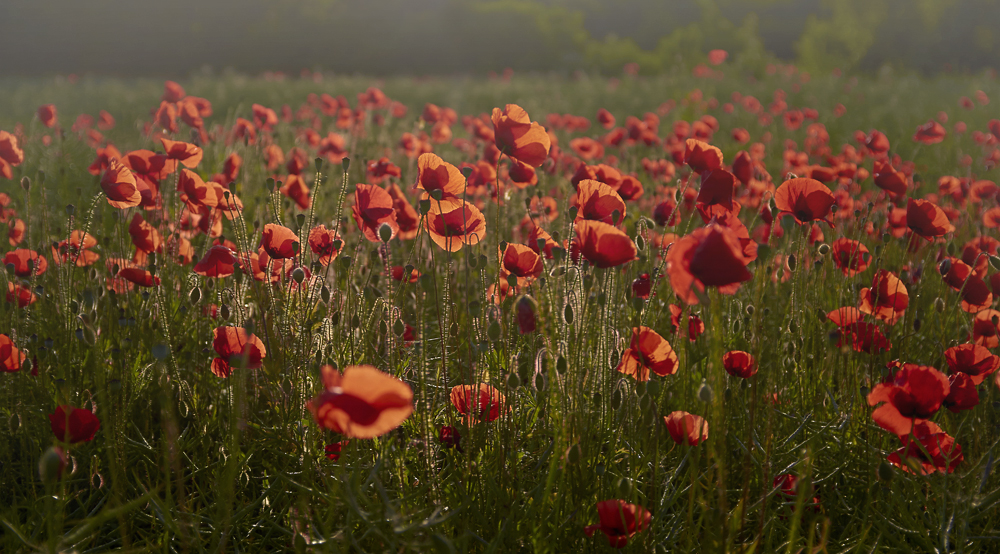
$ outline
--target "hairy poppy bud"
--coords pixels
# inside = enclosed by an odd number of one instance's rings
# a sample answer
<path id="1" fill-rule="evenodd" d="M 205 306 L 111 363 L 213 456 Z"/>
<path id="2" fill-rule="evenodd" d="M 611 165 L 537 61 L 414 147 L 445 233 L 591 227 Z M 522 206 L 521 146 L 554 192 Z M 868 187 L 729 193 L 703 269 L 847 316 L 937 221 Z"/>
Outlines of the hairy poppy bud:
<path id="1" fill-rule="evenodd" d="M 30 190 L 31 185 L 31 181 L 29 177 L 26 176 L 22 177 L 22 178 L 20 183 L 23 190 L 28 191 Z"/>
<path id="2" fill-rule="evenodd" d="M 296 267 L 292 272 L 292 277 L 294 281 L 298 284 L 300 284 L 304 281 L 305 277 L 305 271 L 300 267 Z"/>
<path id="3" fill-rule="evenodd" d="M 946 275 L 950 272 L 952 265 L 951 260 L 945 259 L 940 263 L 939 267 L 939 271 L 942 276 Z"/>
<path id="4" fill-rule="evenodd" d="M 52 446 L 43 454 L 39 461 L 39 472 L 42 482 L 48 484 L 55 483 L 60 479 L 67 464 L 67 459 L 63 450 L 57 446 Z"/>
<path id="5" fill-rule="evenodd" d="M 704 402 L 709 403 L 713 400 L 713 392 L 711 386 L 703 379 L 697 394 L 699 399 Z"/>
<path id="6" fill-rule="evenodd" d="M 820 244 L 817 250 L 819 254 L 823 256 L 827 255 L 830 251 L 830 247 L 827 243 L 823 243 L 821 244 Z"/>
<path id="7" fill-rule="evenodd" d="M 939 297 L 937 297 L 934 301 L 934 306 L 936 311 L 940 313 L 944 311 L 945 309 L 945 302 Z"/>
<path id="8" fill-rule="evenodd" d="M 378 229 L 378 237 L 384 244 L 390 241 L 393 235 L 393 231 L 391 226 L 386 223 L 382 223 Z"/>

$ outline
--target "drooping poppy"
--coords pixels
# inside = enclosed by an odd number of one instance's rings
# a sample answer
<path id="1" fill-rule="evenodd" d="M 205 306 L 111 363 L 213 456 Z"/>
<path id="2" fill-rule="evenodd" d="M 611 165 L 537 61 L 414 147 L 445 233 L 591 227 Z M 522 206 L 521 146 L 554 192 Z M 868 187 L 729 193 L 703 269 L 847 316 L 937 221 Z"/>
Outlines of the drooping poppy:
<path id="1" fill-rule="evenodd" d="M 709 432 L 707 421 L 702 417 L 683 411 L 674 411 L 663 418 L 671 438 L 678 444 L 686 444 L 690 446 L 696 446 L 708 439 Z"/>
<path id="2" fill-rule="evenodd" d="M 452 252 L 458 251 L 465 245 L 474 246 L 486 237 L 486 223 L 485 216 L 473 205 L 469 203 L 464 203 L 457 209 L 444 213 L 428 212 L 425 219 L 426 228 L 433 242 L 443 249 Z"/>
<path id="3" fill-rule="evenodd" d="M 954 231 L 954 227 L 949 221 L 944 211 L 934 203 L 927 200 L 915 199 L 911 197 L 907 200 L 906 217 L 906 225 L 916 234 L 929 240 Z"/>
<path id="4" fill-rule="evenodd" d="M 202 149 L 196 145 L 184 142 L 171 140 L 161 137 L 160 140 L 166 152 L 167 159 L 175 160 L 188 168 L 192 169 L 198 166 L 202 159 L 203 155 Z"/>
<path id="5" fill-rule="evenodd" d="M 495 146 L 502 152 L 513 158 L 533 167 L 539 167 L 548 155 L 551 144 L 550 136 L 541 125 L 531 121 L 527 113 L 520 106 L 513 104 L 507 104 L 504 109 L 494 108 L 492 114 L 492 120 L 494 127 Z"/>
<path id="6" fill-rule="evenodd" d="M 298 238 L 294 231 L 281 225 L 272 223 L 269 223 L 264 226 L 261 245 L 271 258 L 278 259 L 294 258 L 298 253 L 300 249 Z"/>
<path id="7" fill-rule="evenodd" d="M 830 208 L 836 200 L 828 188 L 819 181 L 809 178 L 795 178 L 784 182 L 776 190 L 774 198 L 775 204 L 779 211 L 779 217 L 785 214 L 792 214 L 800 224 L 812 221 L 821 220 L 833 225 L 830 219 Z"/>
<path id="8" fill-rule="evenodd" d="M 352 214 L 359 228 L 368 240 L 374 242 L 381 242 L 378 229 L 383 225 L 387 225 L 391 230 L 391 236 L 395 236 L 399 229 L 392 198 L 384 189 L 375 185 L 358 184 L 355 193 L 355 202 L 352 208 Z"/>
<path id="9" fill-rule="evenodd" d="M 889 455 L 887 461 L 906 472 L 928 475 L 937 472 L 952 473 L 964 459 L 960 446 L 955 442 L 954 438 L 942 432 L 914 436 L 909 435 L 902 437 L 903 447 Z"/>
<path id="10" fill-rule="evenodd" d="M 950 392 L 949 378 L 935 368 L 905 362 L 894 375 L 874 387 L 867 397 L 868 405 L 873 406 L 885 402 L 873 411 L 872 416 L 874 421 L 883 428 L 897 435 L 905 435 L 909 433 L 915 420 L 926 420 L 939 410 L 944 400 Z"/>
<path id="11" fill-rule="evenodd" d="M 502 412 L 506 410 L 506 402 L 503 394 L 495 387 L 482 383 L 474 385 L 459 385 L 452 388 L 450 394 L 450 399 L 453 405 L 460 414 L 464 416 L 464 421 L 469 425 L 481 422 L 490 422 L 499 418 Z"/>
<path id="12" fill-rule="evenodd" d="M 648 381 L 650 371 L 658 375 L 663 376 L 675 374 L 678 369 L 678 356 L 669 343 L 654 330 L 644 326 L 633 328 L 630 346 L 623 352 L 621 360 L 616 369 L 619 372 L 633 377 L 638 381 Z"/>
<path id="13" fill-rule="evenodd" d="M 100 427 L 100 421 L 92 411 L 85 409 L 59 405 L 54 413 L 48 415 L 52 432 L 58 440 L 73 444 L 92 441 Z"/>
<path id="14" fill-rule="evenodd" d="M 758 368 L 757 363 L 751 354 L 744 351 L 729 351 L 723 355 L 722 363 L 725 370 L 731 375 L 745 379 L 751 377 L 757 373 Z"/>
<path id="15" fill-rule="evenodd" d="M 693 172 L 701 174 L 707 171 L 711 171 L 722 168 L 723 162 L 723 155 L 720 149 L 705 142 L 695 139 L 687 139 L 685 142 L 684 155 L 684 162 L 691 168 Z"/>
<path id="16" fill-rule="evenodd" d="M 209 277 L 223 278 L 233 274 L 235 266 L 238 264 L 236 257 L 230 249 L 223 245 L 216 245 L 211 247 L 205 255 L 198 262 L 193 269 L 197 274 Z"/>
<path id="17" fill-rule="evenodd" d="M 160 278 L 154 275 L 150 272 L 138 267 L 122 267 L 117 276 L 141 287 L 152 287 L 160 285 Z"/>
<path id="18" fill-rule="evenodd" d="M 431 193 L 436 190 L 440 191 L 440 199 L 432 199 L 431 204 L 431 210 L 440 213 L 453 211 L 463 205 L 459 195 L 464 193 L 466 184 L 464 176 L 458 168 L 432 153 L 424 153 L 418 157 L 418 175 L 417 182 L 414 188 L 425 192 L 421 199 L 432 198 Z"/>
<path id="19" fill-rule="evenodd" d="M 16 249 L 5 254 L 2 260 L 3 266 L 13 265 L 15 275 L 19 277 L 27 278 L 33 274 L 40 275 L 44 274 L 47 269 L 48 263 L 44 256 L 40 256 L 37 252 L 27 249 Z"/>
<path id="20" fill-rule="evenodd" d="M 262 341 L 255 335 L 247 332 L 243 327 L 223 326 L 213 329 L 213 347 L 218 355 L 212 362 L 211 369 L 216 376 L 223 378 L 229 377 L 234 368 L 259 369 L 263 364 L 263 360 L 267 353 L 266 349 Z"/>
<path id="21" fill-rule="evenodd" d="M 107 197 L 108 202 L 113 208 L 124 209 L 139 205 L 142 199 L 141 194 L 137 186 L 135 177 L 130 170 L 118 160 L 113 159 L 108 162 L 108 168 L 102 177 L 100 184 Z"/>
<path id="22" fill-rule="evenodd" d="M 615 267 L 629 262 L 635 259 L 637 254 L 636 246 L 628 235 L 614 226 L 598 221 L 580 220 L 574 226 L 575 235 L 571 248 L 571 256 L 574 261 L 578 261 L 580 254 L 593 265 L 600 268 Z"/>
<path id="23" fill-rule="evenodd" d="M 902 281 L 895 274 L 880 268 L 873 277 L 871 288 L 863 288 L 860 293 L 859 310 L 863 313 L 871 315 L 889 325 L 894 325 L 904 314 L 909 302 L 908 292 Z"/>
<path id="24" fill-rule="evenodd" d="M 834 241 L 831 245 L 831 254 L 837 267 L 841 269 L 845 277 L 851 277 L 866 270 L 869 266 L 871 262 L 870 252 L 865 245 L 858 241 L 842 237 Z"/>
<path id="25" fill-rule="evenodd" d="M 728 228 L 717 224 L 711 224 L 693 232 L 677 241 L 666 256 L 667 272 L 674 291 L 685 303 L 691 305 L 698 304 L 698 292 L 704 291 L 706 287 L 717 287 L 723 294 L 734 294 L 742 282 L 750 280 L 753 275 L 747 270 L 742 248 L 734 232 Z"/>
<path id="26" fill-rule="evenodd" d="M 527 334 L 535 331 L 537 326 L 537 316 L 538 308 L 537 304 L 533 298 L 525 294 L 520 296 L 516 301 L 514 309 L 515 313 L 515 319 L 520 334 Z"/>
<path id="27" fill-rule="evenodd" d="M 613 548 L 624 548 L 628 542 L 635 534 L 649 528 L 651 521 L 652 515 L 641 506 L 628 503 L 623 500 L 610 499 L 596 503 L 600 523 L 584 527 L 585 536 L 592 537 L 595 532 L 599 530 L 606 535 L 609 545 Z"/>
<path id="28" fill-rule="evenodd" d="M 327 266 L 332 260 L 336 258 L 343 245 L 342 240 L 339 247 L 334 244 L 338 239 L 337 231 L 331 230 L 327 230 L 325 226 L 321 224 L 315 227 L 310 231 L 309 240 L 309 244 L 311 251 L 319 257 L 318 260 L 322 265 Z"/>
<path id="29" fill-rule="evenodd" d="M 18 372 L 26 358 L 26 354 L 19 349 L 8 335 L 4 334 L 0 334 L 0 369 L 4 372 Z"/>
<path id="30" fill-rule="evenodd" d="M 943 353 L 948 364 L 951 373 L 962 373 L 968 375 L 976 385 L 980 384 L 990 375 L 996 372 L 1000 365 L 1000 356 L 993 355 L 986 347 L 976 344 L 968 343 L 949 348 Z"/>
<path id="31" fill-rule="evenodd" d="M 352 365 L 345 368 L 343 373 L 326 364 L 321 369 L 325 390 L 307 404 L 318 425 L 351 438 L 368 439 L 384 435 L 402 424 L 413 412 L 413 392 L 409 385 L 369 365 Z"/>

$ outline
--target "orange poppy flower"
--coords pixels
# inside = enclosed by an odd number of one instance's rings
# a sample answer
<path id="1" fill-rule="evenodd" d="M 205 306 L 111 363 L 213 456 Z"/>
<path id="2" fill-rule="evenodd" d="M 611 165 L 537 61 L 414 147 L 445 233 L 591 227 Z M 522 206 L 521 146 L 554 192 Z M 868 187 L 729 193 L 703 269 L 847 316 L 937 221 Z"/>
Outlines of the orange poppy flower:
<path id="1" fill-rule="evenodd" d="M 887 159 L 875 160 L 872 173 L 876 186 L 894 195 L 902 195 L 906 193 L 907 187 L 907 178 L 904 173 L 895 169 Z"/>
<path id="2" fill-rule="evenodd" d="M 537 123 L 531 122 L 527 113 L 520 106 L 513 104 L 507 104 L 504 109 L 494 108 L 492 114 L 496 147 L 505 154 L 524 163 L 533 167 L 539 167 L 548 155 L 551 144 L 550 137 L 543 127 Z"/>
<path id="3" fill-rule="evenodd" d="M 9 303 L 16 303 L 18 307 L 23 308 L 37 301 L 37 295 L 30 290 L 30 288 L 8 280 L 7 286 L 6 301 Z"/>
<path id="4" fill-rule="evenodd" d="M 872 130 L 870 134 L 864 139 L 865 146 L 871 151 L 877 155 L 885 154 L 890 148 L 890 144 L 888 138 L 884 134 L 877 130 Z"/>
<path id="5" fill-rule="evenodd" d="M 650 370 L 657 375 L 664 376 L 675 374 L 678 369 L 678 358 L 670 344 L 655 331 L 645 326 L 633 327 L 630 345 L 623 353 L 621 360 L 616 369 L 619 372 L 633 377 L 638 381 L 648 381 L 650 377 Z"/>
<path id="6" fill-rule="evenodd" d="M 188 169 L 182 169 L 179 175 L 177 189 L 186 195 L 186 201 L 192 211 L 198 211 L 198 207 L 204 207 L 213 208 L 217 207 L 222 199 L 224 189 L 216 183 L 212 182 L 207 183 L 196 173 Z"/>
<path id="7" fill-rule="evenodd" d="M 894 273 L 881 269 L 874 275 L 871 288 L 863 288 L 860 293 L 859 310 L 863 313 L 871 315 L 889 325 L 895 324 L 904 314 L 909 302 L 908 291 L 900 279 Z"/>
<path id="8" fill-rule="evenodd" d="M 938 121 L 930 120 L 925 124 L 917 127 L 913 140 L 927 145 L 936 144 L 942 142 L 946 135 L 945 128 Z"/>
<path id="9" fill-rule="evenodd" d="M 551 248 L 559 246 L 554 240 L 545 230 L 533 224 L 528 236 L 527 243 L 531 249 L 540 255 L 544 255 L 546 259 L 553 259 L 554 255 Z"/>
<path id="10" fill-rule="evenodd" d="M 1000 346 L 1000 311 L 989 309 L 980 311 L 976 314 L 973 320 L 972 337 L 972 342 L 987 348 L 995 348 Z"/>
<path id="11" fill-rule="evenodd" d="M 723 355 L 722 361 L 725 370 L 731 375 L 745 379 L 751 377 L 757 373 L 758 369 L 757 363 L 751 354 L 744 351 L 730 351 Z"/>
<path id="12" fill-rule="evenodd" d="M 179 141 L 175 141 L 160 137 L 160 140 L 166 152 L 167 159 L 175 160 L 188 168 L 194 168 L 201 162 L 203 155 L 202 149 L 196 145 Z"/>
<path id="13" fill-rule="evenodd" d="M 430 237 L 435 244 L 448 251 L 455 252 L 459 250 L 465 245 L 474 246 L 486 237 L 486 222 L 485 217 L 473 204 L 465 203 L 457 209 L 444 213 L 439 214 L 432 211 L 428 212 L 425 219 L 425 225 Z"/>
<path id="14" fill-rule="evenodd" d="M 8 233 L 8 241 L 11 246 L 16 246 L 23 241 L 26 230 L 26 225 L 24 221 L 20 219 L 16 219 L 9 222 Z"/>
<path id="15" fill-rule="evenodd" d="M 418 157 L 418 175 L 415 189 L 425 191 L 420 199 L 429 199 L 431 191 L 441 190 L 441 200 L 431 200 L 431 210 L 437 213 L 449 212 L 458 209 L 462 204 L 459 195 L 464 193 L 466 184 L 464 177 L 459 169 L 433 153 L 424 153 Z"/>
<path id="16" fill-rule="evenodd" d="M 21 164 L 24 159 L 24 154 L 22 149 L 18 145 L 18 141 L 16 136 L 6 131 L 0 130 L 0 159 L 15 167 Z"/>
<path id="17" fill-rule="evenodd" d="M 311 204 L 310 189 L 303 178 L 299 174 L 289 173 L 279 189 L 281 194 L 295 201 L 296 205 L 303 210 L 309 209 Z"/>
<path id="18" fill-rule="evenodd" d="M 845 276 L 851 277 L 866 270 L 869 266 L 871 262 L 871 257 L 869 251 L 866 246 L 858 241 L 842 237 L 834 241 L 831 246 L 831 253 L 835 263 L 841 270 Z"/>
<path id="19" fill-rule="evenodd" d="M 5 372 L 15 372 L 19 370 L 22 364 L 26 359 L 26 355 L 18 349 L 9 336 L 5 334 L 0 334 L 0 368 Z"/>
<path id="20" fill-rule="evenodd" d="M 704 291 L 706 287 L 718 287 L 722 294 L 734 294 L 741 283 L 752 278 L 752 274 L 747 270 L 742 247 L 735 233 L 730 228 L 715 224 L 711 224 L 693 232 L 677 241 L 671 249 L 666 258 L 668 275 L 674 291 L 686 304 L 692 305 L 699 304 L 697 291 Z"/>
<path id="21" fill-rule="evenodd" d="M 733 174 L 723 169 L 715 169 L 701 174 L 701 186 L 696 200 L 703 218 L 709 220 L 714 216 L 721 215 L 721 211 L 738 213 L 740 205 L 733 203 L 733 196 L 736 180 Z"/>
<path id="22" fill-rule="evenodd" d="M 90 249 L 97 245 L 97 241 L 95 237 L 89 233 L 85 234 L 81 231 L 75 230 L 71 232 L 69 240 L 65 240 L 53 245 L 52 250 L 53 259 L 57 264 L 69 261 L 74 261 L 78 268 L 91 265 L 100 259 L 100 255 Z"/>
<path id="23" fill-rule="evenodd" d="M 916 199 L 910 197 L 907 202 L 906 215 L 906 224 L 916 234 L 930 240 L 935 237 L 942 236 L 954 230 L 954 226 L 950 223 L 944 211 L 934 203 L 926 200 Z"/>
<path id="24" fill-rule="evenodd" d="M 142 199 L 141 194 L 137 186 L 135 177 L 129 169 L 116 159 L 109 160 L 108 168 L 102 177 L 100 184 L 107 197 L 108 202 L 113 208 L 124 209 L 140 205 Z"/>
<path id="25" fill-rule="evenodd" d="M 603 108 L 599 108 L 596 118 L 598 122 L 604 129 L 609 130 L 614 128 L 616 120 L 614 116 L 607 110 Z"/>
<path id="26" fill-rule="evenodd" d="M 379 158 L 381 159 L 369 161 L 366 168 L 368 178 L 367 180 L 373 184 L 379 184 L 387 178 L 392 177 L 401 178 L 401 169 L 393 163 L 386 157 Z"/>
<path id="27" fill-rule="evenodd" d="M 580 137 L 570 141 L 569 146 L 582 160 L 587 161 L 603 158 L 605 152 L 604 147 L 600 142 L 588 137 Z"/>
<path id="28" fill-rule="evenodd" d="M 702 417 L 683 411 L 675 411 L 664 417 L 664 421 L 671 437 L 676 444 L 686 444 L 690 446 L 696 446 L 708 439 L 708 423 Z"/>
<path id="29" fill-rule="evenodd" d="M 718 49 L 714 49 L 709 52 L 708 55 L 709 60 L 712 65 L 719 65 L 723 63 L 728 57 L 728 53 L 726 50 Z"/>
<path id="30" fill-rule="evenodd" d="M 522 189 L 527 187 L 536 185 L 538 182 L 538 176 L 534 168 L 517 160 L 514 160 L 508 171 L 508 177 L 515 186 Z"/>
<path id="31" fill-rule="evenodd" d="M 137 267 L 122 267 L 117 276 L 141 287 L 151 287 L 160 285 L 160 278 L 157 276 L 153 276 L 151 272 L 142 269 Z"/>
<path id="32" fill-rule="evenodd" d="M 234 273 L 234 267 L 238 264 L 237 259 L 229 248 L 223 245 L 215 245 L 210 248 L 204 257 L 200 259 L 194 267 L 195 273 L 209 277 L 215 277 L 219 278 L 226 277 Z"/>
<path id="33" fill-rule="evenodd" d="M 136 213 L 133 217 L 128 229 L 134 245 L 140 250 L 147 253 L 157 252 L 162 250 L 162 240 L 160 235 L 156 228 L 144 220 L 141 214 Z"/>
<path id="34" fill-rule="evenodd" d="M 18 277 L 27 278 L 31 276 L 33 272 L 37 275 L 43 275 L 47 269 L 47 260 L 36 252 L 28 249 L 16 249 L 5 254 L 2 260 L 3 266 L 12 265 L 14 268 L 14 272 Z"/>
<path id="35" fill-rule="evenodd" d="M 953 290 L 961 292 L 961 308 L 968 313 L 975 313 L 987 308 L 992 304 L 993 296 L 984 280 L 977 276 L 969 265 L 958 259 L 948 258 L 948 271 L 941 277 Z"/>
<path id="36" fill-rule="evenodd" d="M 355 193 L 355 202 L 352 210 L 352 214 L 359 228 L 368 240 L 374 242 L 381 242 L 379 235 L 379 229 L 383 224 L 388 225 L 391 230 L 391 236 L 395 236 L 399 229 L 392 198 L 384 189 L 375 185 L 358 184 Z"/>
<path id="37" fill-rule="evenodd" d="M 623 500 L 612 499 L 598 502 L 596 506 L 601 523 L 584 527 L 584 533 L 590 538 L 598 529 L 606 535 L 610 547 L 619 549 L 625 547 L 630 539 L 637 533 L 642 531 L 649 527 L 651 522 L 651 514 L 641 506 L 628 503 Z"/>
<path id="38" fill-rule="evenodd" d="M 816 220 L 822 220 L 833 226 L 830 216 L 830 208 L 836 200 L 828 188 L 819 181 L 808 178 L 793 178 L 781 184 L 775 192 L 774 200 L 780 216 L 786 214 L 792 214 L 800 224 Z"/>
<path id="39" fill-rule="evenodd" d="M 996 372 L 1000 365 L 1000 356 L 993 355 L 986 347 L 976 344 L 968 343 L 949 348 L 943 353 L 952 374 L 961 373 L 968 375 L 975 385 L 979 385 L 990 375 Z"/>
<path id="40" fill-rule="evenodd" d="M 543 264 L 539 255 L 528 246 L 514 243 L 508 243 L 505 250 L 499 252 L 501 274 L 505 279 L 507 275 L 515 275 L 519 286 L 525 286 L 540 276 L 543 269 Z"/>
<path id="41" fill-rule="evenodd" d="M 594 180 L 580 180 L 575 203 L 578 208 L 576 220 L 579 221 L 583 220 L 598 221 L 614 225 L 621 224 L 626 214 L 626 205 L 617 192 L 607 184 Z M 616 220 L 612 218 L 616 211 L 618 215 Z"/>
<path id="42" fill-rule="evenodd" d="M 334 246 L 334 242 L 338 240 L 338 236 L 335 230 L 328 230 L 322 224 L 315 227 L 310 231 L 309 240 L 309 244 L 311 251 L 319 257 L 318 261 L 326 267 L 339 253 L 340 249 Z"/>
<path id="43" fill-rule="evenodd" d="M 452 388 L 450 394 L 450 400 L 458 412 L 464 416 L 464 421 L 470 425 L 481 422 L 490 422 L 498 419 L 501 413 L 506 410 L 504 395 L 491 385 L 481 383 L 476 385 L 459 385 Z"/>
<path id="44" fill-rule="evenodd" d="M 57 111 L 54 104 L 47 104 L 39 107 L 37 113 L 40 122 L 45 126 L 52 129 L 57 123 Z"/>
<path id="45" fill-rule="evenodd" d="M 574 261 L 578 261 L 580 254 L 594 266 L 601 268 L 615 267 L 631 261 L 636 258 L 637 254 L 636 246 L 628 235 L 614 226 L 599 221 L 581 220 L 574 225 L 575 236 L 571 246 L 571 256 Z"/>
<path id="46" fill-rule="evenodd" d="M 351 438 L 368 439 L 384 435 L 402 424 L 413 412 L 413 392 L 409 385 L 369 365 L 357 365 L 347 366 L 342 374 L 332 366 L 326 365 L 321 368 L 325 390 L 307 404 L 318 425 Z"/>
<path id="47" fill-rule="evenodd" d="M 290 229 L 281 225 L 272 223 L 267 223 L 264 227 L 262 234 L 262 246 L 271 258 L 277 259 L 294 258 L 298 253 L 300 248 L 297 235 Z"/>
<path id="48" fill-rule="evenodd" d="M 407 199 L 401 188 L 395 183 L 391 183 L 386 190 L 392 199 L 396 216 L 396 220 L 399 227 L 397 238 L 404 240 L 415 238 L 419 231 L 420 216 Z"/>
<path id="49" fill-rule="evenodd" d="M 249 333 L 242 327 L 222 326 L 213 330 L 213 347 L 219 356 L 213 360 L 211 368 L 215 375 L 222 378 L 229 377 L 234 367 L 244 367 L 248 369 L 259 369 L 263 364 L 262 360 L 266 355 L 266 349 L 262 341 L 254 335 Z"/>
<path id="50" fill-rule="evenodd" d="M 722 168 L 723 162 L 723 155 L 720 149 L 705 142 L 694 139 L 685 140 L 684 161 L 695 173 L 702 173 L 706 171 L 711 171 Z"/>

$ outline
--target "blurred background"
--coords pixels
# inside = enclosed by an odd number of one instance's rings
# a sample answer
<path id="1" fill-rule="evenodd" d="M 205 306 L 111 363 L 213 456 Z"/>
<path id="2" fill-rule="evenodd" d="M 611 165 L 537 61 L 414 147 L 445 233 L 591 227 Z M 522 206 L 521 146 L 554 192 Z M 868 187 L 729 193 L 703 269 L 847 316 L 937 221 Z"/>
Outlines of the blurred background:
<path id="1" fill-rule="evenodd" d="M 242 72 L 280 71 L 296 75 L 303 69 L 371 75 L 447 75 L 501 70 L 620 73 L 625 63 L 637 63 L 640 74 L 664 73 L 705 63 L 708 50 L 723 49 L 748 71 L 761 71 L 773 61 L 794 62 L 806 71 L 902 69 L 931 73 L 942 71 L 979 71 L 997 66 L 1000 58 L 1000 0 L 162 0 L 2 0 L 0 10 L 0 75 L 11 77 L 62 74 L 175 77 L 231 69 Z"/>

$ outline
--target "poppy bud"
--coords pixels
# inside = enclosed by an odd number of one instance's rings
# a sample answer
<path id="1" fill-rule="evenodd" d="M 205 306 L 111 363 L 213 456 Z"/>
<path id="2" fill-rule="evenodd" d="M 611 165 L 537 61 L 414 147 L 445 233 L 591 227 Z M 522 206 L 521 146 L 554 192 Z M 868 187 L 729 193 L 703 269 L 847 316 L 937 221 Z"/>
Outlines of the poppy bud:
<path id="1" fill-rule="evenodd" d="M 755 311 L 755 307 L 751 304 L 746 306 L 746 313 L 751 316 L 753 315 Z"/>
<path id="2" fill-rule="evenodd" d="M 378 236 L 380 240 L 384 243 L 388 243 L 391 239 L 393 235 L 393 231 L 391 226 L 387 223 L 382 223 L 378 229 Z"/>
<path id="3" fill-rule="evenodd" d="M 618 491 L 621 497 L 630 497 L 632 489 L 632 484 L 630 479 L 626 477 L 622 477 L 617 484 Z"/>
<path id="4" fill-rule="evenodd" d="M 830 247 L 827 243 L 823 243 L 821 244 L 820 244 L 817 250 L 820 255 L 823 256 L 827 255 L 830 251 Z"/>
<path id="5" fill-rule="evenodd" d="M 942 313 L 945 309 L 945 302 L 940 297 L 936 297 L 934 301 L 934 306 L 936 311 L 940 313 Z"/>
<path id="6" fill-rule="evenodd" d="M 43 454 L 39 461 L 39 472 L 42 482 L 48 484 L 55 483 L 60 479 L 67 464 L 67 459 L 63 450 L 57 446 L 52 446 Z"/>
<path id="7" fill-rule="evenodd" d="M 570 206 L 567 213 L 570 220 L 575 220 L 578 213 L 578 208 L 575 206 Z"/>
<path id="8" fill-rule="evenodd" d="M 461 168 L 461 172 L 466 180 L 468 180 L 471 176 L 473 172 L 473 168 L 469 166 L 466 166 Z"/>
<path id="9" fill-rule="evenodd" d="M 582 456 L 582 449 L 579 443 L 576 443 L 569 447 L 566 453 L 566 459 L 569 464 L 574 464 L 578 463 Z"/>
<path id="10" fill-rule="evenodd" d="M 324 303 L 329 303 L 331 295 L 329 288 L 325 284 L 321 289 L 320 294 L 321 298 Z"/>
<path id="11" fill-rule="evenodd" d="M 193 304 L 197 304 L 201 300 L 202 294 L 200 287 L 195 287 L 190 291 L 189 296 L 189 301 Z"/>
<path id="12" fill-rule="evenodd" d="M 418 207 L 421 215 L 425 215 L 429 212 L 430 208 L 430 199 L 421 199 L 418 203 Z"/>
<path id="13" fill-rule="evenodd" d="M 795 254 L 790 254 L 786 260 L 786 264 L 789 270 L 790 271 L 794 272 L 796 268 L 797 264 L 797 259 Z"/>
<path id="14" fill-rule="evenodd" d="M 882 481 L 887 483 L 892 481 L 894 474 L 892 467 L 888 462 L 882 461 L 879 465 L 877 471 L 878 478 Z"/>
<path id="15" fill-rule="evenodd" d="M 571 304 L 567 303 L 564 308 L 564 318 L 567 324 L 573 324 L 574 314 L 573 309 Z"/>
<path id="16" fill-rule="evenodd" d="M 564 356 L 560 355 L 557 359 L 556 364 L 556 368 L 557 372 L 561 375 L 565 374 L 568 369 L 568 364 Z"/>
<path id="17" fill-rule="evenodd" d="M 988 258 L 991 266 L 995 269 L 1000 270 L 1000 257 L 999 257 L 995 255 L 989 255 Z"/>
<path id="18" fill-rule="evenodd" d="M 75 213 L 75 206 L 72 204 L 67 204 L 66 208 L 65 208 L 67 216 L 73 216 Z"/>
<path id="19" fill-rule="evenodd" d="M 22 178 L 20 183 L 23 190 L 28 191 L 30 190 L 31 184 L 30 178 L 26 176 L 22 177 Z"/>
<path id="20" fill-rule="evenodd" d="M 274 193 L 275 184 L 275 180 L 272 178 L 268 178 L 265 183 L 267 188 L 270 193 Z"/>
<path id="21" fill-rule="evenodd" d="M 520 379 L 516 372 L 512 372 L 508 377 L 506 383 L 507 387 L 512 389 L 517 388 L 520 384 Z"/>
<path id="22" fill-rule="evenodd" d="M 348 173 L 350 165 L 351 161 L 349 157 L 344 157 L 341 161 L 342 168 L 344 173 Z"/>
<path id="23" fill-rule="evenodd" d="M 501 331 L 501 327 L 497 321 L 492 321 L 488 327 L 487 332 L 488 336 L 491 341 L 495 342 L 500 339 Z"/>
<path id="24" fill-rule="evenodd" d="M 296 267 L 292 272 L 292 277 L 294 281 L 298 284 L 300 284 L 304 281 L 305 277 L 305 271 L 300 267 Z"/>
<path id="25" fill-rule="evenodd" d="M 919 318 L 915 318 L 913 322 L 913 328 L 914 332 L 918 332 L 920 330 L 921 326 L 921 321 Z"/>
<path id="26" fill-rule="evenodd" d="M 945 259 L 940 263 L 939 268 L 939 273 L 943 276 L 949 273 L 952 266 L 952 263 L 950 259 Z"/>
<path id="27" fill-rule="evenodd" d="M 223 320 L 227 320 L 230 318 L 231 312 L 229 305 L 224 303 L 220 309 L 220 316 Z"/>
<path id="28" fill-rule="evenodd" d="M 707 384 L 706 380 L 703 379 L 698 391 L 698 398 L 702 401 L 708 403 L 712 402 L 713 396 L 713 392 L 711 386 Z"/>

